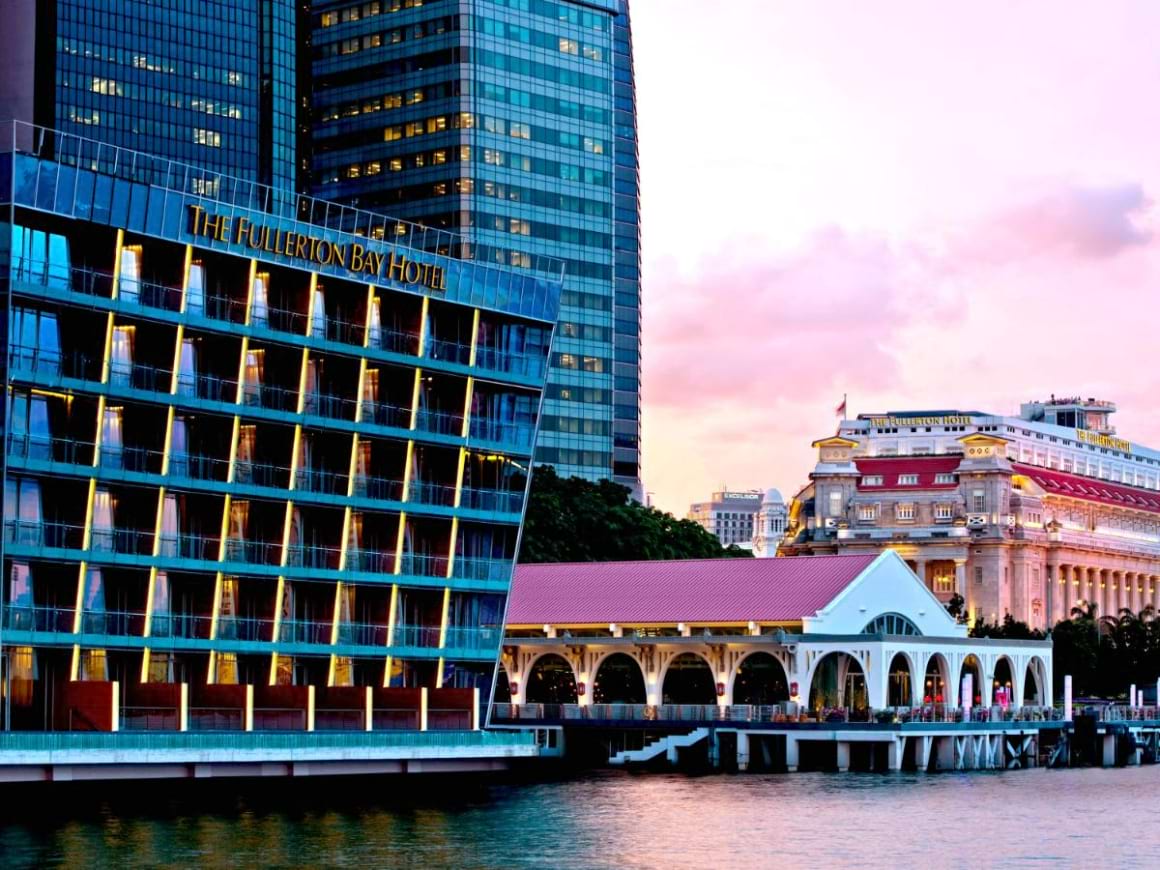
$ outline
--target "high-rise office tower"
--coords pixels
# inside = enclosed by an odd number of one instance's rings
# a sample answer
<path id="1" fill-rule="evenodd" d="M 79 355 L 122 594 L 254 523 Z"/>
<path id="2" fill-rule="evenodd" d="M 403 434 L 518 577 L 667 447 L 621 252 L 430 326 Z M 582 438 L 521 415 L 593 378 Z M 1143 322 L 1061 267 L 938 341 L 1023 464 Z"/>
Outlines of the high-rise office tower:
<path id="1" fill-rule="evenodd" d="M 13 0 L 0 30 L 0 119 L 14 119 L 208 170 L 181 180 L 195 193 L 222 174 L 293 190 L 296 186 L 298 77 L 309 70 L 297 63 L 300 9 L 288 0 L 169 0 L 162 4 L 145 0 Z"/>
<path id="2" fill-rule="evenodd" d="M 311 23 L 312 89 L 312 186 L 315 194 L 464 234 L 470 244 L 490 246 L 486 256 L 522 268 L 532 267 L 535 254 L 547 254 L 565 261 L 565 285 L 536 457 L 567 474 L 628 482 L 639 498 L 639 231 L 635 119 L 628 6 L 623 0 L 324 0 L 313 4 Z"/>

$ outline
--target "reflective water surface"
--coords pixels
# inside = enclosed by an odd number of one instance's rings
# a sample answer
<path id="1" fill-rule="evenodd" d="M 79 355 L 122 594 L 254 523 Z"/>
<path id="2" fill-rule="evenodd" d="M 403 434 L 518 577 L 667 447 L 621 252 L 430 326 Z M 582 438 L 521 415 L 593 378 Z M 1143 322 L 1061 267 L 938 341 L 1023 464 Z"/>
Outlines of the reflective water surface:
<path id="1" fill-rule="evenodd" d="M 375 866 L 497 868 L 921 867 L 1050 866 L 1154 867 L 1160 865 L 1160 766 L 1114 770 L 1033 771 L 958 775 L 741 775 L 595 774 L 567 780 L 525 783 L 450 779 L 428 780 L 417 793 L 415 779 L 298 781 L 255 785 L 140 782 L 70 796 L 67 807 L 44 791 L 31 805 L 12 787 L 0 791 L 0 867 L 47 866 Z"/>

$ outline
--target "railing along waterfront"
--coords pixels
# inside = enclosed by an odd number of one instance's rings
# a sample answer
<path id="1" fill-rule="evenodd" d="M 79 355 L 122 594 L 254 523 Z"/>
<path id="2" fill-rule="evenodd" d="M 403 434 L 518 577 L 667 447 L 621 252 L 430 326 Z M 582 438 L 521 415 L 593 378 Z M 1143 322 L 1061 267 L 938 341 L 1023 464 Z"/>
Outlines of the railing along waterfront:
<path id="1" fill-rule="evenodd" d="M 829 708 L 818 711 L 787 712 L 778 705 L 669 704 L 661 705 L 631 704 L 511 704 L 495 703 L 492 712 L 493 721 L 565 721 L 614 722 L 767 723 L 771 725 L 822 724 L 874 724 L 885 725 L 915 723 L 945 724 L 962 723 L 1062 721 L 1061 708 L 1033 706 L 972 708 L 969 712 L 961 708 L 931 707 L 868 709 Z"/>

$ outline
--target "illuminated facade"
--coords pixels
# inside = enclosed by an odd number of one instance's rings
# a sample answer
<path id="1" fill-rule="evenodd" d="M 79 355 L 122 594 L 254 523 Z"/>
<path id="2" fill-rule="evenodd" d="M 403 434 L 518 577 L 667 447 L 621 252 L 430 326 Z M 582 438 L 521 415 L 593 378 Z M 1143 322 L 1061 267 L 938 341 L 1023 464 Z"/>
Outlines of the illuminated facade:
<path id="1" fill-rule="evenodd" d="M 507 263 L 530 266 L 534 254 L 548 254 L 566 261 L 566 278 L 537 457 L 565 475 L 616 479 L 641 498 L 639 439 L 640 332 L 639 201 L 631 37 L 626 0 L 325 0 L 312 5 L 311 40 L 313 89 L 312 188 L 318 195 L 462 233 L 469 242 L 491 246 L 492 255 Z"/>
<path id="2" fill-rule="evenodd" d="M 969 619 L 1000 622 L 1007 614 L 1042 629 L 1068 616 L 1075 606 L 1096 605 L 1102 615 L 1160 605 L 1160 453 L 1117 436 L 1108 419 L 1116 406 L 1102 400 L 1052 397 L 1049 401 L 1024 403 L 1019 416 L 1000 416 L 971 411 L 895 412 L 843 420 L 836 435 L 814 443 L 820 453 L 808 485 L 795 497 L 780 555 L 873 551 L 887 547 L 900 553 L 942 601 L 961 595 Z"/>
<path id="3" fill-rule="evenodd" d="M 709 501 L 691 504 L 686 518 L 696 522 L 717 538 L 722 546 L 740 545 L 750 547 L 754 538 L 755 522 L 764 498 L 759 490 L 735 492 L 725 491 L 714 492 Z"/>
<path id="4" fill-rule="evenodd" d="M 446 256 L 460 247 L 450 235 L 223 176 L 213 176 L 212 197 L 146 183 L 163 175 L 181 178 L 180 166 L 63 134 L 23 128 L 14 138 L 42 148 L 0 155 L 2 296 L 7 312 L 3 600 L 4 728 L 25 730 L 222 730 L 471 727 L 476 691 L 488 698 L 520 525 L 560 289 L 560 263 L 519 270 Z M 112 159 L 93 169 L 96 151 Z"/>

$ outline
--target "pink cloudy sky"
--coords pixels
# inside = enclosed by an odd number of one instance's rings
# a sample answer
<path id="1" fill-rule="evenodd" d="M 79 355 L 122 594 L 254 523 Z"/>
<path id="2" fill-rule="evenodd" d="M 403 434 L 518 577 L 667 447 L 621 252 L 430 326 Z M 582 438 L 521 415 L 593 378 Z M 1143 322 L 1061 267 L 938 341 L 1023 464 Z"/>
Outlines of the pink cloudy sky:
<path id="1" fill-rule="evenodd" d="M 972 3 L 799 0 L 633 0 L 644 198 L 644 481 L 660 507 L 679 513 L 722 483 L 734 488 L 778 486 L 787 497 L 806 480 L 814 458 L 808 443 L 833 431 L 835 406 L 847 392 L 851 414 L 917 407 L 1016 412 L 1020 401 L 1053 393 L 1093 395 L 1118 401 L 1120 434 L 1160 448 L 1160 28 L 1160 2 L 981 0 Z"/>

